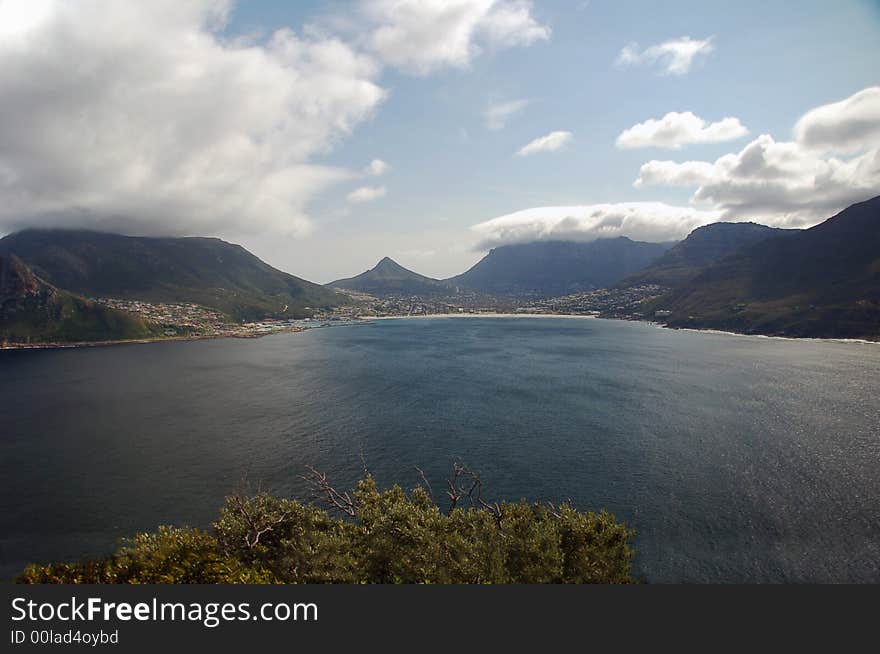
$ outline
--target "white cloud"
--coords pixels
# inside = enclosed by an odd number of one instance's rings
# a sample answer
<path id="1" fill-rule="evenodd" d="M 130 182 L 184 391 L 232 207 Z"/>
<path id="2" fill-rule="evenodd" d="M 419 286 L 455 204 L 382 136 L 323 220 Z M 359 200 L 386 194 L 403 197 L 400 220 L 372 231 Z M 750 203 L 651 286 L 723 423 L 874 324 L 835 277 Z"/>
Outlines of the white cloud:
<path id="1" fill-rule="evenodd" d="M 550 27 L 540 24 L 532 15 L 532 2 L 525 0 L 368 0 L 362 6 L 363 22 L 371 26 L 364 45 L 383 62 L 414 74 L 425 75 L 443 67 L 466 68 L 484 47 L 505 48 L 531 45 L 537 41 L 549 39 L 551 32 Z"/>
<path id="2" fill-rule="evenodd" d="M 529 100 L 523 99 L 519 99 L 498 103 L 491 102 L 484 113 L 484 120 L 487 128 L 495 131 L 503 129 L 511 118 L 522 111 L 529 104 Z"/>
<path id="3" fill-rule="evenodd" d="M 286 28 L 273 34 L 264 45 L 229 40 L 219 35 L 231 5 L 219 0 L 120 2 L 109 0 L 47 3 L 41 15 L 21 11 L 32 0 L 0 0 L 0 15 L 21 17 L 13 26 L 7 21 L 0 44 L 0 107 L 0 228 L 48 225 L 89 227 L 139 233 L 211 233 L 271 230 L 305 233 L 312 227 L 305 207 L 326 186 L 355 176 L 356 172 L 309 163 L 313 156 L 326 152 L 372 114 L 386 95 L 376 81 L 381 68 L 338 38 L 300 35 Z"/>
<path id="4" fill-rule="evenodd" d="M 524 46 L 550 37 L 550 29 L 532 17 L 532 3 L 522 0 L 369 0 L 340 12 L 331 30 L 314 23 L 297 32 L 284 28 L 259 41 L 223 35 L 232 6 L 231 0 L 120 2 L 113 0 L 0 0 L 0 232 L 31 226 L 73 226 L 143 234 L 236 234 L 267 231 L 307 234 L 313 227 L 307 208 L 329 186 L 365 175 L 379 176 L 389 169 L 380 159 L 361 170 L 313 164 L 315 158 L 330 151 L 375 112 L 387 95 L 378 82 L 386 64 L 421 74 L 445 67 L 466 67 L 483 49 Z"/>
<path id="5" fill-rule="evenodd" d="M 864 148 L 880 146 L 880 87 L 875 86 L 864 89 L 839 102 L 828 104 L 815 108 L 808 112 L 796 123 L 794 131 L 797 141 L 806 147 L 847 152 Z"/>
<path id="6" fill-rule="evenodd" d="M 651 46 L 641 51 L 637 43 L 631 43 L 623 48 L 616 62 L 620 67 L 627 67 L 637 65 L 652 65 L 657 64 L 661 66 L 665 74 L 676 75 L 682 75 L 688 73 L 696 59 L 700 56 L 706 56 L 714 50 L 713 36 L 700 40 L 684 36 Z"/>
<path id="7" fill-rule="evenodd" d="M 509 244 L 556 240 L 575 241 L 592 241 L 597 239 L 625 236 L 635 240 L 654 242 L 678 240 L 683 238 L 695 228 L 719 220 L 721 211 L 703 211 L 690 207 L 678 207 L 656 202 L 634 202 L 562 207 L 539 207 L 516 212 L 475 225 L 471 228 L 481 239 L 480 248 L 485 249 Z"/>
<path id="8" fill-rule="evenodd" d="M 872 119 L 871 112 L 865 112 L 863 103 L 873 97 L 873 89 L 867 89 L 842 101 L 812 110 L 799 120 L 795 129 L 796 141 L 778 142 L 769 135 L 760 135 L 739 152 L 725 155 L 713 162 L 689 161 L 679 163 L 671 161 L 651 161 L 643 165 L 635 185 L 695 186 L 693 201 L 705 203 L 723 211 L 724 219 L 756 219 L 766 224 L 791 227 L 811 226 L 853 203 L 875 196 L 880 188 L 880 139 L 878 135 L 879 115 Z M 848 157 L 835 156 L 837 152 L 851 150 L 857 136 L 861 140 L 861 151 Z"/>
<path id="9" fill-rule="evenodd" d="M 690 161 L 679 163 L 667 160 L 651 160 L 641 166 L 639 176 L 633 185 L 637 187 L 652 185 L 683 186 L 696 186 L 710 179 L 715 171 L 712 163 L 700 161 Z"/>
<path id="10" fill-rule="evenodd" d="M 711 123 L 689 112 L 671 112 L 659 119 L 651 119 L 633 126 L 621 133 L 616 140 L 617 147 L 627 149 L 647 147 L 657 147 L 679 149 L 685 145 L 723 142 L 736 139 L 747 135 L 748 131 L 740 122 L 738 118 L 728 117 L 716 122 Z"/>
<path id="11" fill-rule="evenodd" d="M 374 187 L 364 186 L 356 189 L 347 195 L 347 200 L 351 203 L 361 203 L 372 202 L 385 196 L 387 192 L 386 188 L 384 186 Z"/>
<path id="12" fill-rule="evenodd" d="M 374 159 L 365 169 L 366 174 L 373 176 L 381 176 L 391 169 L 390 165 L 380 159 Z"/>
<path id="13" fill-rule="evenodd" d="M 542 152 L 553 152 L 559 150 L 567 145 L 573 138 L 572 133 L 567 131 L 555 131 L 542 137 L 536 139 L 523 146 L 516 154 L 522 157 Z"/>

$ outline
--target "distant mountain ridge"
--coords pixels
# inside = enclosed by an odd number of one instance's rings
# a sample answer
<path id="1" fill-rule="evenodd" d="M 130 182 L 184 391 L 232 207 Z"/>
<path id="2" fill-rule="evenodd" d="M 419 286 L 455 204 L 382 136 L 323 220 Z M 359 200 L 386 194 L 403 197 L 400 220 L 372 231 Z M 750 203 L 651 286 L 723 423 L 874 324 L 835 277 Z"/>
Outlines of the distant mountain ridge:
<path id="1" fill-rule="evenodd" d="M 341 279 L 328 283 L 327 287 L 361 292 L 380 297 L 392 295 L 417 295 L 421 296 L 448 295 L 452 290 L 450 286 L 444 282 L 414 272 L 402 266 L 388 257 L 384 257 L 371 269 L 352 278 Z"/>
<path id="2" fill-rule="evenodd" d="M 0 343 L 8 342 L 16 344 L 62 342 L 78 342 L 150 338 L 156 330 L 135 316 L 103 306 L 58 289 L 40 279 L 17 256 L 0 254 Z"/>
<path id="3" fill-rule="evenodd" d="M 110 297 L 157 302 L 191 302 L 215 309 L 237 319 L 308 315 L 307 307 L 324 307 L 346 302 L 344 298 L 321 286 L 275 269 L 241 247 L 215 238 L 167 238 L 137 237 L 78 230 L 25 230 L 0 239 L 0 254 L 14 254 L 31 267 L 37 276 L 58 288 L 89 297 Z"/>
<path id="4" fill-rule="evenodd" d="M 880 196 L 850 207 L 809 230 L 783 230 L 752 223 L 718 223 L 695 229 L 682 243 L 640 243 L 624 237 L 586 242 L 545 241 L 497 247 L 466 272 L 443 281 L 420 275 L 385 257 L 366 273 L 320 286 L 274 269 L 241 247 L 213 238 L 146 238 L 73 230 L 27 230 L 0 239 L 0 340 L 26 341 L 103 340 L 149 337 L 154 329 L 136 316 L 88 301 L 88 297 L 109 297 L 157 302 L 183 302 L 199 304 L 238 319 L 308 315 L 312 308 L 338 306 L 351 300 L 332 289 L 345 289 L 382 297 L 416 295 L 446 302 L 455 296 L 479 302 L 568 295 L 602 288 L 621 291 L 631 301 L 634 286 L 655 285 L 669 290 L 659 296 L 655 288 L 637 289 L 633 315 L 661 315 L 671 327 L 710 328 L 757 334 L 880 339 Z"/>
<path id="5" fill-rule="evenodd" d="M 707 267 L 682 286 L 660 299 L 656 305 L 670 312 L 669 326 L 725 329 L 749 333 L 823 337 L 880 338 L 880 201 L 879 197 L 855 204 L 815 227 L 776 235 L 749 245 Z"/>
<path id="6" fill-rule="evenodd" d="M 547 241 L 502 246 L 493 249 L 468 271 L 444 281 L 450 284 L 485 293 L 510 296 L 557 296 L 607 287 L 640 270 L 654 261 L 672 247 L 674 243 L 650 243 L 634 241 L 624 236 L 587 242 Z"/>
<path id="7" fill-rule="evenodd" d="M 676 287 L 688 281 L 700 273 L 703 268 L 720 260 L 743 247 L 774 236 L 794 233 L 798 230 L 784 230 L 750 222 L 719 222 L 696 228 L 686 237 L 645 268 L 618 283 L 619 288 L 641 284 L 654 284 L 666 287 Z"/>

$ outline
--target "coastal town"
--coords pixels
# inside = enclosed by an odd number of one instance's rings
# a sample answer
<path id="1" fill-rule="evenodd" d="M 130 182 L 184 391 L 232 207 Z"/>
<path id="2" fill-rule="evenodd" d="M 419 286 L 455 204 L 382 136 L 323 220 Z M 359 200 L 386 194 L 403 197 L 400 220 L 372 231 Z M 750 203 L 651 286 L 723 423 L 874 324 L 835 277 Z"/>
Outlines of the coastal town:
<path id="1" fill-rule="evenodd" d="M 389 295 L 380 298 L 363 293 L 345 291 L 355 301 L 352 306 L 337 308 L 321 317 L 341 317 L 352 319 L 379 317 L 472 314 L 577 315 L 633 320 L 662 318 L 667 313 L 660 309 L 647 310 L 644 305 L 658 298 L 670 289 L 654 284 L 642 284 L 623 288 L 605 288 L 548 298 L 508 297 L 495 297 L 475 294 L 464 297 L 428 297 L 417 295 Z"/>
<path id="2" fill-rule="evenodd" d="M 606 288 L 566 295 L 535 300 L 517 308 L 517 312 L 530 313 L 574 315 L 590 315 L 598 317 L 636 320 L 661 318 L 668 314 L 661 309 L 648 312 L 644 309 L 645 304 L 657 299 L 670 289 L 654 284 L 643 284 L 622 288 Z"/>
<path id="3" fill-rule="evenodd" d="M 268 318 L 257 321 L 235 322 L 220 312 L 192 303 L 151 303 L 146 301 L 109 298 L 91 298 L 97 303 L 137 315 L 147 322 L 160 327 L 162 336 L 169 338 L 255 337 L 282 332 L 295 332 L 317 327 L 359 322 L 375 318 L 445 315 L 482 315 L 503 313 L 527 315 L 576 315 L 628 319 L 653 319 L 656 315 L 645 316 L 641 308 L 643 303 L 661 296 L 665 288 L 652 283 L 621 289 L 601 289 L 550 298 L 530 299 L 496 298 L 478 295 L 450 298 L 439 298 L 411 295 L 377 297 L 364 293 L 348 292 L 351 304 L 326 309 L 306 308 L 310 315 L 300 319 Z"/>

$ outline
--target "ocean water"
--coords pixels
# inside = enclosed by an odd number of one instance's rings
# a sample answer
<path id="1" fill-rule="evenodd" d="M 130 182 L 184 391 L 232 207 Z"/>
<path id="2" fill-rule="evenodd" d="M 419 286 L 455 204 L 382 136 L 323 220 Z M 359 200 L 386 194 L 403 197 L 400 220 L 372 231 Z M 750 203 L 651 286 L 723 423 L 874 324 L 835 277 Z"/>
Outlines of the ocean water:
<path id="1" fill-rule="evenodd" d="M 880 346 L 857 343 L 800 341 L 665 330 L 645 324 L 603 320 L 525 317 L 400 319 L 244 340 L 232 339 L 62 350 L 0 351 L 0 576 L 8 580 L 28 562 L 64 560 L 109 553 L 119 538 L 163 524 L 210 525 L 225 495 L 243 488 L 260 488 L 290 496 L 309 497 L 300 475 L 312 464 L 342 486 L 354 483 L 366 464 L 382 485 L 419 483 L 418 465 L 438 489 L 456 459 L 481 472 L 488 496 L 499 499 L 566 500 L 583 509 L 606 508 L 636 530 L 636 571 L 649 582 L 880 582 Z"/>

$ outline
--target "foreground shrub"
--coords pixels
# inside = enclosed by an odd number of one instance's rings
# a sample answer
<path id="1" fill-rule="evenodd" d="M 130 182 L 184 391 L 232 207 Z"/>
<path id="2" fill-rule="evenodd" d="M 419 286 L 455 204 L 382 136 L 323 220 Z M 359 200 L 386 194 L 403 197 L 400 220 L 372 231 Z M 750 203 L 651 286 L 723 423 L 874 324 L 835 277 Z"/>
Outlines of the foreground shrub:
<path id="1" fill-rule="evenodd" d="M 344 517 L 338 518 L 315 506 L 262 493 L 252 497 L 229 496 L 211 533 L 197 530 L 162 527 L 155 534 L 141 534 L 128 541 L 112 556 L 100 561 L 28 567 L 17 581 L 28 583 L 631 583 L 632 532 L 607 512 L 583 513 L 566 504 L 561 506 L 518 503 L 487 503 L 479 496 L 479 480 L 463 485 L 450 481 L 451 508 L 444 514 L 428 490 L 418 486 L 409 495 L 397 486 L 381 492 L 372 477 L 366 476 L 351 494 L 337 492 L 316 472 L 317 488 Z M 462 499 L 468 502 L 467 509 L 457 505 Z"/>
<path id="2" fill-rule="evenodd" d="M 254 566 L 246 565 L 224 553 L 218 546 L 216 538 L 208 533 L 195 529 L 161 526 L 156 533 L 138 535 L 131 539 L 127 539 L 114 555 L 104 560 L 38 566 L 30 565 L 16 581 L 24 583 L 99 583 L 114 584 L 203 583 L 263 583 L 275 581 L 271 574 Z"/>

